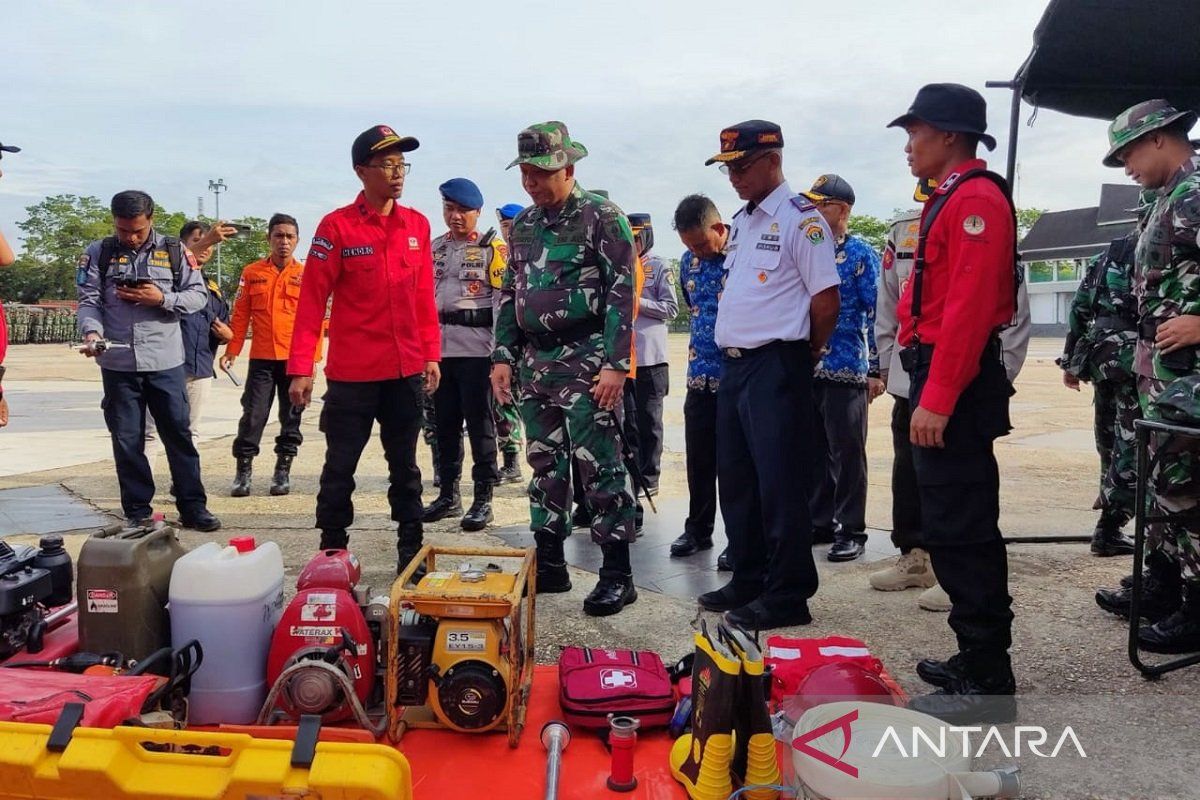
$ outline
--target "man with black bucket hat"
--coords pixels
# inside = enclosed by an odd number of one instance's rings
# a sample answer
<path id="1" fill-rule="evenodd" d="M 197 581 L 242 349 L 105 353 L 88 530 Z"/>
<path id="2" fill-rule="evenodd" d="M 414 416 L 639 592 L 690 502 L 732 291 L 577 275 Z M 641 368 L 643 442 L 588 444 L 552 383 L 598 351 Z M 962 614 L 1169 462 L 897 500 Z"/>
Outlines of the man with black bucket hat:
<path id="1" fill-rule="evenodd" d="M 416 138 L 399 136 L 387 125 L 376 125 L 359 134 L 352 146 L 352 165 L 364 188 L 355 201 L 325 216 L 316 229 L 305 270 L 288 361 L 291 403 L 303 409 L 311 402 L 314 357 L 328 301 L 333 298 L 325 372 L 328 384 L 319 425 L 326 438 L 326 453 L 317 500 L 316 527 L 321 530 L 320 548 L 346 548 L 353 516 L 354 472 L 377 419 L 389 474 L 388 498 L 392 519 L 398 523 L 398 572 L 408 565 L 423 543 L 420 471 L 414 458 L 420 428 L 422 392 L 432 393 L 438 386 L 441 336 L 435 304 L 429 222 L 419 211 L 398 204 L 410 166 L 403 155 L 419 147 Z"/>
<path id="2" fill-rule="evenodd" d="M 888 125 L 906 130 L 908 163 L 917 179 L 935 179 L 939 185 L 923 208 L 913 277 L 900 298 L 898 313 L 902 363 L 911 380 L 910 438 L 921 503 L 922 532 L 935 575 L 953 603 L 948 622 L 957 636 L 959 652 L 946 661 L 924 660 L 916 672 L 939 691 L 912 699 L 910 707 L 956 724 L 1011 721 L 1015 716 L 1015 683 L 1009 655 L 1012 618 L 1005 547 L 999 528 L 999 473 L 993 450 L 994 439 L 1011 431 L 1008 403 L 1013 390 L 1005 371 L 998 333 L 1014 319 L 1017 291 L 1015 213 L 1007 184 L 975 156 L 979 142 L 994 150 L 995 140 L 986 133 L 986 103 L 975 90 L 956 84 L 932 84 L 921 88 L 909 110 Z"/>

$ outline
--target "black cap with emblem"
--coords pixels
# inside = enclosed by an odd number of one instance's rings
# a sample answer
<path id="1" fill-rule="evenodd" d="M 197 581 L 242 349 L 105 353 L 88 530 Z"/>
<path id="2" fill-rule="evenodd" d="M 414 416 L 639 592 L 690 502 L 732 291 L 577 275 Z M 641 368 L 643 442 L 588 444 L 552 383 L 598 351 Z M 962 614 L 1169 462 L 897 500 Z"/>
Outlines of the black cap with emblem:
<path id="1" fill-rule="evenodd" d="M 352 161 L 354 166 L 366 165 L 375 154 L 394 148 L 404 152 L 409 152 L 418 148 L 420 144 L 415 137 L 397 135 L 391 127 L 384 125 L 376 125 L 359 134 L 352 146 Z"/>
<path id="2" fill-rule="evenodd" d="M 725 163 L 743 158 L 756 150 L 772 148 L 783 148 L 784 142 L 781 127 L 775 123 L 763 120 L 749 120 L 723 129 L 720 134 L 720 152 L 704 162 L 706 166 L 718 162 Z"/>
<path id="3" fill-rule="evenodd" d="M 800 193 L 805 197 L 815 202 L 831 200 L 839 201 L 851 206 L 855 204 L 855 194 L 849 183 L 839 175 L 833 174 L 826 174 L 818 177 L 809 191 Z"/>

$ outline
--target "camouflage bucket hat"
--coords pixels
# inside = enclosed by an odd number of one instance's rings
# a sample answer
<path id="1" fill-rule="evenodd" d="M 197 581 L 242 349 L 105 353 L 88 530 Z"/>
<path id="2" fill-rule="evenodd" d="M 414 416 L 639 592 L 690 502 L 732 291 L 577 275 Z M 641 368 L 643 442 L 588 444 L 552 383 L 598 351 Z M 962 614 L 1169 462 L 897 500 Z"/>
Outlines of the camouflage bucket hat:
<path id="1" fill-rule="evenodd" d="M 571 139 L 566 125 L 559 121 L 549 121 L 529 126 L 520 132 L 517 137 L 518 157 L 511 162 L 506 169 L 521 164 L 528 164 L 547 171 L 556 171 L 573 164 L 587 155 L 587 150 L 582 144 Z"/>
<path id="2" fill-rule="evenodd" d="M 1200 427 L 1200 375 L 1193 374 L 1177 379 L 1170 383 L 1155 401 L 1155 405 L 1162 419 L 1178 424 Z"/>
<path id="3" fill-rule="evenodd" d="M 1197 115 L 1195 111 L 1180 111 L 1163 99 L 1153 99 L 1136 104 L 1116 117 L 1108 127 L 1109 150 L 1103 161 L 1104 165 L 1110 167 L 1121 167 L 1123 162 L 1116 157 L 1118 152 L 1135 140 L 1148 133 L 1165 127 L 1181 119 L 1187 119 L 1187 129 L 1196 123 Z"/>

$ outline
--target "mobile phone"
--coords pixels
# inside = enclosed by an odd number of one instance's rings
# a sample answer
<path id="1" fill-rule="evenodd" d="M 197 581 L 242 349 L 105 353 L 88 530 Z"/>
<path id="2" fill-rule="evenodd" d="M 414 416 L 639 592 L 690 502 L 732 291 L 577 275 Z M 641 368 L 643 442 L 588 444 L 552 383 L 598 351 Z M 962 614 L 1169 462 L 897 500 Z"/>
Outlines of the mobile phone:
<path id="1" fill-rule="evenodd" d="M 139 286 L 153 283 L 150 279 L 146 278 L 124 277 L 119 277 L 114 280 L 114 283 L 118 286 L 125 288 L 136 288 Z"/>
<path id="2" fill-rule="evenodd" d="M 239 237 L 244 237 L 249 236 L 252 232 L 251 226 L 245 224 L 229 222 L 231 223 L 225 223 L 225 227 L 233 227 L 236 231 L 232 236 Z"/>

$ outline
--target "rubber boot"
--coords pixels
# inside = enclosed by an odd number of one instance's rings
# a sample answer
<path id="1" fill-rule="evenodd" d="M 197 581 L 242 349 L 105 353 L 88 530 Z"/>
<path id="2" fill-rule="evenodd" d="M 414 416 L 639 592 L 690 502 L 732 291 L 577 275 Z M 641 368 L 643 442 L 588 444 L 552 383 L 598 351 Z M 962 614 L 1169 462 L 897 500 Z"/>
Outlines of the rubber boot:
<path id="1" fill-rule="evenodd" d="M 504 452 L 503 466 L 500 471 L 501 477 L 501 483 L 506 484 L 518 483 L 522 481 L 523 477 L 517 452 Z"/>
<path id="2" fill-rule="evenodd" d="M 692 800 L 726 800 L 733 792 L 731 770 L 734 754 L 734 708 L 739 699 L 739 685 L 742 663 L 728 648 L 708 636 L 704 623 L 700 631 L 694 634 L 695 652 L 692 673 L 692 731 L 679 737 L 672 746 L 669 756 L 670 772 L 683 786 Z"/>
<path id="3" fill-rule="evenodd" d="M 1146 568 L 1139 611 L 1141 616 L 1152 622 L 1157 622 L 1173 614 L 1181 606 L 1181 577 L 1178 564 L 1162 552 L 1154 551 L 1146 556 L 1145 562 Z M 1096 592 L 1095 598 L 1098 605 L 1104 610 L 1127 619 L 1131 613 L 1132 595 L 1132 580 L 1129 586 L 1113 590 L 1101 589 Z"/>
<path id="4" fill-rule="evenodd" d="M 421 522 L 413 522 L 409 523 L 400 523 L 397 534 L 397 575 L 404 571 L 423 546 L 423 528 Z M 426 574 L 426 569 L 423 564 L 412 576 L 412 583 L 417 583 Z"/>
<path id="5" fill-rule="evenodd" d="M 1125 521 L 1120 517 L 1103 512 L 1094 530 L 1090 548 L 1091 554 L 1098 557 L 1109 557 L 1121 555 L 1128 555 L 1134 553 L 1134 542 L 1122 532 L 1122 527 Z"/>
<path id="6" fill-rule="evenodd" d="M 489 482 L 475 482 L 474 487 L 474 497 L 471 506 L 461 521 L 461 526 L 463 530 L 472 532 L 484 530 L 494 519 L 492 507 L 493 485 Z"/>
<path id="7" fill-rule="evenodd" d="M 457 480 L 442 480 L 440 487 L 439 496 L 429 505 L 424 508 L 423 515 L 423 522 L 428 523 L 435 522 L 449 517 L 462 515 L 463 511 Z"/>
<path id="8" fill-rule="evenodd" d="M 591 616 L 606 616 L 619 613 L 627 605 L 637 601 L 637 593 L 632 580 L 632 572 L 629 559 L 629 542 L 615 542 L 601 545 L 603 553 L 603 561 L 599 573 L 599 579 L 595 587 L 584 600 L 583 606 L 585 613 Z"/>
<path id="9" fill-rule="evenodd" d="M 732 766 L 733 777 L 740 779 L 742 786 L 773 786 L 781 783 L 775 743 L 767 702 L 767 685 L 764 678 L 765 666 L 762 651 L 750 635 L 740 628 L 720 626 L 719 634 L 727 645 L 741 661 L 742 672 L 739 697 L 735 706 L 735 748 Z M 763 788 L 744 791 L 743 795 L 750 800 L 776 800 L 779 795 L 778 790 Z"/>
<path id="10" fill-rule="evenodd" d="M 562 538 L 550 531 L 539 531 L 534 534 L 537 550 L 536 581 L 535 587 L 538 594 L 569 592 L 572 588 L 570 576 L 566 565 Z"/>
<path id="11" fill-rule="evenodd" d="M 1185 586 L 1183 602 L 1179 609 L 1169 616 L 1152 625 L 1140 627 L 1138 634 L 1138 643 L 1144 649 L 1155 653 L 1172 654 L 1200 652 L 1200 584 L 1190 582 Z"/>
<path id="12" fill-rule="evenodd" d="M 271 485 L 269 489 L 269 493 L 274 496 L 288 495 L 290 491 L 290 471 L 292 463 L 294 457 L 290 455 L 278 455 L 277 458 Z"/>
<path id="13" fill-rule="evenodd" d="M 349 538 L 347 532 L 343 529 L 321 530 L 319 546 L 319 550 L 343 550 L 348 548 L 348 542 Z"/>
<path id="14" fill-rule="evenodd" d="M 253 457 L 245 456 L 236 458 L 236 474 L 230 492 L 230 497 L 244 497 L 249 495 L 251 490 L 252 472 L 252 467 Z"/>

